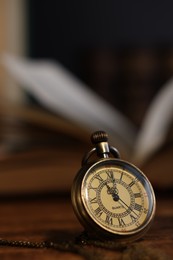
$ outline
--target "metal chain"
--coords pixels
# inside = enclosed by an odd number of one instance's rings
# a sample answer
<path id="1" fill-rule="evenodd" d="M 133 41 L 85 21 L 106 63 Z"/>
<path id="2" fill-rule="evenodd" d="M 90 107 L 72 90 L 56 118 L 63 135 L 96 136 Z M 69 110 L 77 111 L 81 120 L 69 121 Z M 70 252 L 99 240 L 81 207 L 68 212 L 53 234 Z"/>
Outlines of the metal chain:
<path id="1" fill-rule="evenodd" d="M 90 245 L 110 250 L 117 250 L 122 253 L 122 259 L 137 259 L 140 254 L 140 259 L 147 257 L 147 259 L 161 259 L 165 260 L 169 258 L 170 259 L 168 255 L 161 251 L 155 250 L 139 244 L 135 244 L 129 245 L 125 244 L 118 244 L 114 241 L 110 241 L 104 240 L 106 241 L 94 240 L 90 239 L 84 231 L 75 241 L 64 241 L 58 244 L 50 241 L 37 242 L 10 240 L 0 239 L 0 246 L 4 246 L 30 248 L 40 249 L 43 248 L 50 248 L 65 252 L 76 253 L 81 256 L 88 260 L 108 259 L 106 253 L 102 251 L 97 251 L 93 252 L 93 250 L 88 250 L 88 247 L 84 247 Z M 110 259 L 115 259 L 114 257 Z"/>
<path id="2" fill-rule="evenodd" d="M 78 251 L 77 248 L 79 246 L 85 246 L 90 245 L 107 249 L 117 249 L 121 250 L 126 248 L 128 244 L 124 243 L 118 243 L 114 241 L 110 240 L 96 240 L 89 237 L 87 233 L 83 231 L 75 240 L 63 241 L 57 243 L 50 241 L 34 242 L 22 240 L 14 240 L 0 239 L 0 246 L 20 247 L 27 248 L 50 248 L 62 251 L 69 251 L 74 252 Z"/>
<path id="3" fill-rule="evenodd" d="M 55 243 L 51 241 L 34 242 L 22 240 L 12 240 L 0 239 L 0 246 L 20 247 L 23 248 L 33 248 L 37 249 L 46 248 L 50 248 L 62 251 L 69 251 L 73 252 L 77 251 L 75 249 L 74 243 L 71 242 L 73 241 L 63 241 L 60 243 Z"/>
<path id="4" fill-rule="evenodd" d="M 46 242 L 36 242 L 24 241 L 10 240 L 0 239 L 0 245 L 3 246 L 19 247 L 35 248 L 42 248 L 47 247 Z"/>

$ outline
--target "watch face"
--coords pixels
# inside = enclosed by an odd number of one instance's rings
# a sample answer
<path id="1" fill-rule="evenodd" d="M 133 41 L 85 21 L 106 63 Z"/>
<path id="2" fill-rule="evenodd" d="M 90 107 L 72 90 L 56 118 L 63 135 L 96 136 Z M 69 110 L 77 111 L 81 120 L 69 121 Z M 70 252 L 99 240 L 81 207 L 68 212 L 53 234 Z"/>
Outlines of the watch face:
<path id="1" fill-rule="evenodd" d="M 96 163 L 91 167 L 89 169 L 85 175 L 81 187 L 82 201 L 89 217 L 94 223 L 107 232 L 111 232 L 113 234 L 130 235 L 144 229 L 149 223 L 153 217 L 155 209 L 155 198 L 153 190 L 148 180 L 144 174 L 132 165 L 123 161 L 114 159 L 110 160 L 105 159 Z"/>

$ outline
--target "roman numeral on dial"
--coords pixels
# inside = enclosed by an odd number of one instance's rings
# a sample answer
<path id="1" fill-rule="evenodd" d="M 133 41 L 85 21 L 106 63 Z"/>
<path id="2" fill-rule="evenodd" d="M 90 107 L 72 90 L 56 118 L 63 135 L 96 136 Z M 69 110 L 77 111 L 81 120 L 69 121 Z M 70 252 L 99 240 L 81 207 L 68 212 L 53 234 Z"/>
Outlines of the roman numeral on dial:
<path id="1" fill-rule="evenodd" d="M 98 173 L 95 177 L 95 179 L 98 179 L 100 183 L 104 181 L 103 180 L 102 178 Z"/>
<path id="2" fill-rule="evenodd" d="M 90 203 L 98 203 L 97 198 L 95 197 L 91 199 L 90 198 Z"/>
<path id="3" fill-rule="evenodd" d="M 133 215 L 131 213 L 130 216 L 132 221 L 136 221 L 137 218 Z"/>
<path id="4" fill-rule="evenodd" d="M 134 179 L 130 184 L 129 182 L 129 187 L 132 187 L 135 183 Z"/>
<path id="5" fill-rule="evenodd" d="M 141 194 L 139 193 L 134 193 L 134 197 L 136 198 L 140 198 L 141 196 Z"/>
<path id="6" fill-rule="evenodd" d="M 107 170 L 106 173 L 107 174 L 109 179 L 113 180 L 114 178 L 113 171 L 111 170 Z"/>
<path id="7" fill-rule="evenodd" d="M 124 172 L 121 172 L 120 181 L 122 181 L 123 173 Z"/>
<path id="8" fill-rule="evenodd" d="M 98 207 L 95 211 L 95 214 L 99 217 L 102 215 L 103 211 Z"/>
<path id="9" fill-rule="evenodd" d="M 124 220 L 122 218 L 118 218 L 119 226 L 122 227 L 126 226 Z"/>
<path id="10" fill-rule="evenodd" d="M 136 203 L 135 204 L 134 209 L 138 211 L 141 211 L 142 207 L 143 206 Z"/>
<path id="11" fill-rule="evenodd" d="M 136 177 L 135 179 L 131 181 L 132 182 L 128 184 L 130 188 L 131 187 L 135 184 L 135 183 L 139 181 Z"/>
<path id="12" fill-rule="evenodd" d="M 110 225 L 113 225 L 113 221 L 112 217 L 111 217 L 107 215 L 106 216 L 105 222 Z"/>

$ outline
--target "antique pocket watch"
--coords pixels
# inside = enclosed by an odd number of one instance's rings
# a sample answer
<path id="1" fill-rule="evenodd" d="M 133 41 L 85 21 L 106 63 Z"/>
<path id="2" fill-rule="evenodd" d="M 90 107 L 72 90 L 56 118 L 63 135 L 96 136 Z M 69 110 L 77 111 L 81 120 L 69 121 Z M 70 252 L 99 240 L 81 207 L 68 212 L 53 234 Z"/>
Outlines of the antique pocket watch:
<path id="1" fill-rule="evenodd" d="M 150 226 L 154 217 L 156 205 L 154 191 L 148 179 L 138 168 L 131 164 L 120 159 L 119 152 L 113 147 L 108 145 L 108 135 L 103 131 L 98 131 L 92 134 L 91 139 L 92 142 L 95 146 L 84 158 L 82 162 L 82 167 L 77 174 L 74 180 L 71 191 L 72 203 L 75 212 L 79 220 L 89 234 L 100 239 L 117 239 L 120 241 L 129 241 L 137 239 L 144 235 Z M 97 160 L 91 161 L 91 157 L 94 157 L 95 152 L 97 155 Z"/>

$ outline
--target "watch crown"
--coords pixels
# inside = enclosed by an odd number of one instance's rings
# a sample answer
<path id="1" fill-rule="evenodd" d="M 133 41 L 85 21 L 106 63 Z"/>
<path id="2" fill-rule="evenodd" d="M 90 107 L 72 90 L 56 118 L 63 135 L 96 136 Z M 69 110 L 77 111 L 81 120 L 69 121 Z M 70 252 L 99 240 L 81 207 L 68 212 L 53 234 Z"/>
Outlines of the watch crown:
<path id="1" fill-rule="evenodd" d="M 94 132 L 91 136 L 91 140 L 92 144 L 94 144 L 95 147 L 87 153 L 84 157 L 82 161 L 82 165 L 84 165 L 88 163 L 88 159 L 96 152 L 98 156 L 98 157 L 103 158 L 109 158 L 110 153 L 111 154 L 116 158 L 120 158 L 120 155 L 117 149 L 111 146 L 109 146 L 108 141 L 108 134 L 104 131 L 99 130 L 99 131 Z"/>
<path id="2" fill-rule="evenodd" d="M 91 141 L 96 147 L 97 155 L 102 158 L 108 158 L 109 156 L 110 151 L 108 141 L 107 143 L 108 139 L 108 136 L 106 132 L 102 131 L 98 131 L 94 132 L 91 136 Z"/>
<path id="3" fill-rule="evenodd" d="M 93 144 L 97 144 L 101 142 L 107 142 L 108 140 L 108 134 L 106 132 L 102 131 L 98 131 L 94 132 L 91 136 L 91 141 Z"/>

